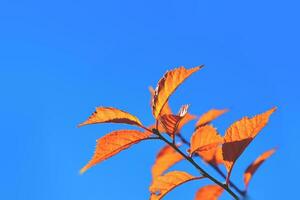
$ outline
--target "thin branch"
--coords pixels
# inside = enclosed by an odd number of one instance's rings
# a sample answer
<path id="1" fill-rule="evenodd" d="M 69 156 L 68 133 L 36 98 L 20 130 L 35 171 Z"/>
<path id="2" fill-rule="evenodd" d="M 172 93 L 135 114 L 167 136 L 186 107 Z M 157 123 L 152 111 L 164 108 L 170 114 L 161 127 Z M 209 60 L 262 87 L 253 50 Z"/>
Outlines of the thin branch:
<path id="1" fill-rule="evenodd" d="M 241 190 L 242 189 L 240 189 L 231 181 L 229 181 L 229 185 L 237 191 L 240 195 L 244 197 L 246 196 L 246 192 Z M 225 179 L 226 179 L 226 175 L 223 172 L 219 167 L 212 164 L 213 163 L 207 163 L 215 170 Z M 190 142 L 188 142 L 180 133 L 176 135 L 181 139 L 182 143 L 186 144 L 186 145 L 190 146 Z"/>
<path id="2" fill-rule="evenodd" d="M 195 162 L 192 158 L 188 156 L 184 153 L 175 145 L 168 141 L 165 137 L 161 135 L 157 129 L 153 129 L 153 133 L 157 135 L 158 135 L 158 137 L 170 146 L 180 154 L 196 168 L 201 174 L 202 175 L 206 177 L 221 187 L 229 193 L 235 200 L 239 200 L 238 196 L 230 189 L 227 185 L 223 184 L 213 177 L 211 176 Z"/>

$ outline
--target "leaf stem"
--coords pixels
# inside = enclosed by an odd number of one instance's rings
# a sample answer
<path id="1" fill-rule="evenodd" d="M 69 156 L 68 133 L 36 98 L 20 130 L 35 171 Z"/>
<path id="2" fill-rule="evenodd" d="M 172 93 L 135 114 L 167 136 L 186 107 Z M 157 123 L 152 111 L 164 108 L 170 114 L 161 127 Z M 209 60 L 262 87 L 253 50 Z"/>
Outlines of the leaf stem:
<path id="1" fill-rule="evenodd" d="M 205 177 L 206 177 L 221 187 L 229 193 L 235 200 L 239 200 L 238 196 L 226 185 L 220 182 L 216 179 L 210 175 L 195 162 L 192 158 L 188 156 L 180 150 L 177 146 L 170 142 L 163 136 L 161 135 L 157 129 L 154 129 L 152 130 L 154 134 L 158 135 L 158 137 L 170 146 L 180 154 L 188 161 Z"/>

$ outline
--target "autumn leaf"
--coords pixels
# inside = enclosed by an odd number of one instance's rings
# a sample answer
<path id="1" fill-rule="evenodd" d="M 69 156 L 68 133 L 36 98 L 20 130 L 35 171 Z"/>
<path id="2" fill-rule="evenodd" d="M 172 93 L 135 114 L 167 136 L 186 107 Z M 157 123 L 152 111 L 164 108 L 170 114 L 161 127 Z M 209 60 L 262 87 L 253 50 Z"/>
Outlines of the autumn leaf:
<path id="1" fill-rule="evenodd" d="M 166 131 L 169 135 L 174 136 L 175 133 L 178 132 L 178 128 L 181 121 L 185 116 L 187 113 L 189 105 L 185 105 L 181 107 L 179 112 L 178 115 L 168 114 L 162 115 L 159 119 L 159 121 L 162 125 Z M 184 125 L 182 124 L 181 124 L 182 126 Z"/>
<path id="2" fill-rule="evenodd" d="M 97 139 L 97 144 L 95 152 L 92 158 L 87 165 L 84 166 L 80 171 L 80 173 L 84 173 L 86 170 L 95 165 L 115 155 L 121 151 L 126 149 L 130 147 L 132 145 L 144 140 L 148 139 L 151 134 L 152 133 L 148 132 L 144 133 L 136 130 L 120 130 L 109 133 L 98 140 Z"/>
<path id="3" fill-rule="evenodd" d="M 217 185 L 208 185 L 199 189 L 196 194 L 195 199 L 196 200 L 216 200 L 220 197 L 223 192 L 223 188 Z"/>
<path id="4" fill-rule="evenodd" d="M 211 125 L 206 125 L 201 127 L 196 130 L 195 131 L 192 136 L 191 139 L 190 153 L 191 155 L 196 151 L 200 152 L 201 151 L 205 151 L 210 149 L 215 148 L 219 145 L 223 143 L 223 139 L 222 136 L 220 136 L 215 128 Z"/>
<path id="5" fill-rule="evenodd" d="M 247 189 L 249 184 L 249 183 L 252 177 L 256 171 L 264 161 L 270 157 L 270 156 L 274 154 L 276 149 L 272 149 L 270 150 L 265 152 L 261 155 L 250 165 L 248 167 L 245 171 L 244 176 L 244 182 Z"/>
<path id="6" fill-rule="evenodd" d="M 223 110 L 216 109 L 212 109 L 202 115 L 199 119 L 196 124 L 196 129 L 202 126 L 204 126 L 210 123 L 217 118 L 229 110 L 225 109 L 221 109 Z"/>
<path id="7" fill-rule="evenodd" d="M 188 69 L 181 67 L 166 72 L 163 77 L 158 83 L 155 93 L 153 98 L 152 109 L 153 114 L 156 119 L 160 116 L 162 109 L 172 94 L 178 87 L 185 80 L 191 75 L 202 68 L 204 66 L 199 66 L 194 68 Z"/>
<path id="8" fill-rule="evenodd" d="M 152 184 L 149 189 L 151 193 L 150 200 L 159 200 L 165 196 L 165 195 L 176 187 L 189 181 L 190 181 L 203 178 L 204 177 L 195 177 L 185 172 L 179 171 L 173 171 L 161 176 L 155 178 Z"/>
<path id="9" fill-rule="evenodd" d="M 166 102 L 162 109 L 160 113 L 160 117 L 162 115 L 168 114 L 172 114 L 172 111 L 170 107 L 168 102 Z M 153 99 L 155 94 L 155 90 L 151 87 L 149 87 L 149 89 L 151 96 L 151 102 L 150 104 L 152 109 L 153 105 Z"/>
<path id="10" fill-rule="evenodd" d="M 246 148 L 249 144 L 256 136 L 266 125 L 268 121 L 270 116 L 277 108 L 273 108 L 269 110 L 252 118 L 245 117 L 238 121 L 232 124 L 227 130 L 224 137 L 224 143 L 222 147 L 223 157 L 225 166 L 228 172 L 227 180 L 227 184 L 230 177 L 231 171 L 236 161 Z"/>
<path id="11" fill-rule="evenodd" d="M 204 161 L 208 163 L 216 166 L 223 163 L 222 147 L 220 146 L 218 146 L 218 147 L 210 149 L 205 151 L 200 151 L 196 153 L 204 160 Z"/>
<path id="12" fill-rule="evenodd" d="M 79 125 L 79 126 L 90 125 L 88 124 L 107 123 L 122 123 L 126 124 L 139 126 L 142 127 L 142 124 L 138 118 L 126 112 L 115 108 L 109 107 L 98 107 L 94 113 L 84 122 Z"/>
<path id="13" fill-rule="evenodd" d="M 167 170 L 175 164 L 182 160 L 183 160 L 183 156 L 181 155 L 169 145 L 167 145 L 161 149 L 156 157 L 156 159 L 154 164 L 152 167 L 152 175 L 153 179 L 161 175 Z"/>

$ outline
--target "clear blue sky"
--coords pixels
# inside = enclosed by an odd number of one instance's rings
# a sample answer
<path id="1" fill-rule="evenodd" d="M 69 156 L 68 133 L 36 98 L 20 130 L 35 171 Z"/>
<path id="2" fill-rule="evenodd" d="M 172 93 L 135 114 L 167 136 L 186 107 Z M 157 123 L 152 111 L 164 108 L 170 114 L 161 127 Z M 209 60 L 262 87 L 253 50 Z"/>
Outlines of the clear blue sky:
<path id="1" fill-rule="evenodd" d="M 104 125 L 76 128 L 98 105 L 114 106 L 128 111 L 136 115 L 147 125 L 153 122 L 150 110 L 148 86 L 155 84 L 167 69 L 182 65 L 189 67 L 205 63 L 205 68 L 193 76 L 172 96 L 171 105 L 175 111 L 182 104 L 191 103 L 191 112 L 198 115 L 212 108 L 227 108 L 231 111 L 214 123 L 222 134 L 232 122 L 246 115 L 253 115 L 264 111 L 274 106 L 278 106 L 278 111 L 272 116 L 268 127 L 264 129 L 239 160 L 234 169 L 232 178 L 238 183 L 242 184 L 242 173 L 249 163 L 264 151 L 279 145 L 279 151 L 262 166 L 250 184 L 249 190 L 252 199 L 294 199 L 298 190 L 299 150 L 299 76 L 300 72 L 299 49 L 300 44 L 299 13 L 299 1 L 203 1 L 199 0 L 181 1 L 55 1 L 10 1 L 3 0 L 0 4 L 0 66 L 1 160 L 0 199 L 23 200 L 100 200 L 130 199 L 135 200 L 148 199 L 148 188 L 150 181 L 150 169 L 157 151 L 163 143 L 151 141 L 142 143 L 95 167 L 82 176 L 77 172 L 86 163 L 93 153 L 96 139 L 113 130 L 128 127 L 117 125 Z M 171 200 L 193 199 L 194 192 L 209 181 L 199 181 L 182 186 L 174 191 L 165 198 Z M 197 174 L 189 166 L 182 163 L 172 169 L 189 169 L 190 173 Z M 191 123 L 184 130 L 187 137 L 193 127 Z"/>

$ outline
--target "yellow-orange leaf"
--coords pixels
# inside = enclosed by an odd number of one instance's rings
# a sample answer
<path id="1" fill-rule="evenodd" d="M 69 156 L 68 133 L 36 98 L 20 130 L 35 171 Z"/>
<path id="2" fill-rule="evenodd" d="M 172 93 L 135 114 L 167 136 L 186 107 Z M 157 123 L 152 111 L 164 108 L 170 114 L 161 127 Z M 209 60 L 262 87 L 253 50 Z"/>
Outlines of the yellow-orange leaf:
<path id="1" fill-rule="evenodd" d="M 199 189 L 196 194 L 195 199 L 196 200 L 217 200 L 221 195 L 224 189 L 217 185 L 208 185 Z"/>
<path id="2" fill-rule="evenodd" d="M 94 113 L 84 122 L 79 125 L 80 126 L 91 124 L 104 123 L 121 123 L 139 126 L 143 126 L 142 125 L 139 119 L 131 114 L 121 110 L 115 108 L 109 107 L 98 107 Z"/>
<path id="3" fill-rule="evenodd" d="M 183 159 L 183 156 L 181 155 L 170 146 L 168 145 L 161 149 L 156 157 L 156 159 L 154 164 L 152 167 L 152 177 L 153 179 L 161 175 L 172 166 L 177 163 Z"/>
<path id="4" fill-rule="evenodd" d="M 220 136 L 215 128 L 211 125 L 204 125 L 206 126 L 199 127 L 193 134 L 191 138 L 191 143 L 190 152 L 191 156 L 195 151 L 201 152 L 199 151 L 206 151 L 210 149 L 215 148 L 224 142 L 222 136 Z"/>
<path id="5" fill-rule="evenodd" d="M 196 129 L 202 126 L 209 124 L 209 123 L 223 114 L 229 110 L 225 109 L 221 109 L 223 110 L 216 109 L 212 109 L 202 115 L 198 121 L 197 121 L 196 125 Z"/>
<path id="6" fill-rule="evenodd" d="M 252 177 L 256 171 L 264 161 L 270 157 L 271 155 L 275 153 L 275 149 L 271 149 L 271 150 L 265 152 L 258 157 L 246 170 L 244 174 L 244 182 L 247 189 L 249 184 L 249 183 Z"/>
<path id="7" fill-rule="evenodd" d="M 197 152 L 200 157 L 206 162 L 212 164 L 216 166 L 223 163 L 222 148 L 223 147 L 219 146 L 218 147 L 210 149 L 210 150 L 203 151 Z"/>
<path id="8" fill-rule="evenodd" d="M 168 134 L 174 136 L 175 133 L 178 132 L 178 128 L 180 123 L 185 116 L 186 116 L 187 112 L 189 106 L 187 105 L 183 105 L 185 106 L 182 106 L 178 114 L 179 115 L 168 114 L 162 115 L 159 119 L 160 122 Z M 183 124 L 180 125 L 183 126 Z M 187 119 L 186 122 L 188 121 Z"/>
<path id="9" fill-rule="evenodd" d="M 176 187 L 189 181 L 202 178 L 204 177 L 195 177 L 185 172 L 179 171 L 173 171 L 161 176 L 155 178 L 151 185 L 149 189 L 151 193 L 150 200 L 159 200 L 165 196 L 165 195 Z"/>
<path id="10" fill-rule="evenodd" d="M 270 116 L 277 108 L 273 108 L 269 110 L 252 118 L 245 117 L 238 121 L 234 123 L 228 128 L 224 137 L 224 143 L 222 147 L 223 157 L 225 166 L 228 172 L 227 181 L 228 182 L 232 169 L 234 164 L 238 158 L 243 152 L 249 144 L 256 136 L 266 125 L 268 121 Z"/>
<path id="11" fill-rule="evenodd" d="M 97 140 L 97 144 L 95 152 L 92 158 L 87 165 L 82 168 L 80 172 L 83 173 L 88 169 L 93 166 L 115 155 L 121 151 L 126 149 L 130 147 L 130 146 L 148 138 L 152 134 L 149 132 L 143 132 L 145 133 L 135 130 L 119 130 L 110 133 Z"/>
<path id="12" fill-rule="evenodd" d="M 163 107 L 168 100 L 169 98 L 172 94 L 178 87 L 178 86 L 182 84 L 182 82 L 195 72 L 202 68 L 202 66 L 199 66 L 194 68 L 188 69 L 181 67 L 166 72 L 164 76 L 158 83 L 157 87 L 155 91 L 155 94 L 153 98 L 152 111 L 155 118 L 157 119 L 160 114 Z"/>

